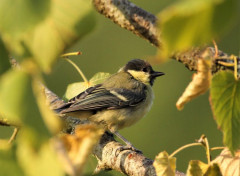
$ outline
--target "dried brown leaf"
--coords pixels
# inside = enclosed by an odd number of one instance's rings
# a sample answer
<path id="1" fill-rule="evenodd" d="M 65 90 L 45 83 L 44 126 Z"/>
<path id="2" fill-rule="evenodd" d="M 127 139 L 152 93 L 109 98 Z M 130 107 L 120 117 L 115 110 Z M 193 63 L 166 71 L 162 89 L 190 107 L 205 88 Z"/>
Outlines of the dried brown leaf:
<path id="1" fill-rule="evenodd" d="M 210 65 L 207 60 L 203 59 L 199 59 L 198 62 L 198 72 L 195 74 L 193 74 L 193 78 L 192 80 L 187 87 L 182 95 L 178 100 L 176 104 L 176 107 L 179 109 L 177 110 L 182 110 L 185 104 L 190 101 L 194 98 L 204 93 L 209 89 L 210 83 L 211 78 Z"/>
<path id="2" fill-rule="evenodd" d="M 77 127 L 74 135 L 67 134 L 61 137 L 69 157 L 77 173 L 81 173 L 85 163 L 86 163 L 87 159 L 91 152 L 94 145 L 97 143 L 104 131 L 91 124 L 87 124 L 89 125 L 82 125 Z"/>

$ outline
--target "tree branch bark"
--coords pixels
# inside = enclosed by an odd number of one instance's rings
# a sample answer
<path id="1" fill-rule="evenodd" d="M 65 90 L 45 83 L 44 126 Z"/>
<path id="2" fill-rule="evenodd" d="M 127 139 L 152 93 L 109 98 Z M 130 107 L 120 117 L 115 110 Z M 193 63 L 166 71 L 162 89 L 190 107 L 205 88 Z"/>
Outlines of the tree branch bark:
<path id="1" fill-rule="evenodd" d="M 160 31 L 158 30 L 157 23 L 158 20 L 156 16 L 144 10 L 127 0 L 92 0 L 93 4 L 98 12 L 108 18 L 112 21 L 117 24 L 121 27 L 133 32 L 135 34 L 145 39 L 155 46 L 160 48 L 161 44 Z M 218 63 L 218 57 L 222 57 L 226 58 L 225 62 L 231 63 L 232 61 L 229 55 L 221 51 L 217 51 L 212 47 L 205 46 L 201 48 L 198 47 L 190 49 L 184 52 L 179 52 L 172 54 L 171 58 L 176 60 L 184 64 L 189 70 L 193 71 L 197 71 L 197 63 L 198 59 L 202 59 L 204 57 L 203 54 L 207 51 L 210 56 L 214 56 L 212 62 L 212 72 L 214 73 L 220 70 L 227 70 L 225 69 L 233 70 L 233 67 L 222 65 Z M 240 72 L 240 58 L 237 56 L 238 64 L 238 69 Z"/>

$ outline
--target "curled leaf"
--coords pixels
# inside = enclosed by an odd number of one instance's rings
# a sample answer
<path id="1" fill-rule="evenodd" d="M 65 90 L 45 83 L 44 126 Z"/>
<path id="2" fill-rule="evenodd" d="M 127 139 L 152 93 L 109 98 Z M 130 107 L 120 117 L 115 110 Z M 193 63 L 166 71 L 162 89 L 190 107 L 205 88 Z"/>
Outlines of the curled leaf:
<path id="1" fill-rule="evenodd" d="M 177 110 L 182 110 L 185 104 L 190 101 L 194 98 L 204 93 L 209 89 L 210 83 L 211 73 L 209 68 L 210 68 L 209 62 L 204 59 L 199 59 L 198 62 L 198 72 L 195 74 L 193 74 L 193 78 L 191 82 L 189 84 L 182 95 L 178 100 L 176 104 L 176 107 L 179 109 Z"/>

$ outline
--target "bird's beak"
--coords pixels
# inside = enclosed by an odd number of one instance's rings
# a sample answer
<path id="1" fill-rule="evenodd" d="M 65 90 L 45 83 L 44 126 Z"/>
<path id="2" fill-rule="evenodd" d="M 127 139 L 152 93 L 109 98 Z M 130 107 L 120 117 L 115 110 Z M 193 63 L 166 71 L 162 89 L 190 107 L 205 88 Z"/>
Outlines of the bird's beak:
<path id="1" fill-rule="evenodd" d="M 165 73 L 161 72 L 155 72 L 155 71 L 151 73 L 151 77 L 154 78 L 165 75 Z"/>

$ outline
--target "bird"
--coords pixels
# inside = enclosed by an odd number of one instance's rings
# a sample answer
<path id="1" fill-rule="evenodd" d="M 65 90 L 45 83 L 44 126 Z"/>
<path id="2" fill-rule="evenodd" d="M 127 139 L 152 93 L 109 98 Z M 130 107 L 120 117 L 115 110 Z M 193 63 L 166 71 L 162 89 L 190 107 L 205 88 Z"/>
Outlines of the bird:
<path id="1" fill-rule="evenodd" d="M 114 134 L 124 142 L 126 146 L 121 147 L 120 151 L 130 149 L 135 151 L 139 151 L 126 139 L 118 132 L 119 130 L 134 124 L 143 117 L 150 109 L 152 105 L 154 97 L 152 87 L 156 78 L 165 74 L 161 72 L 154 71 L 151 65 L 147 61 L 139 59 L 131 59 L 124 67 L 120 68 L 118 72 L 112 75 L 103 82 L 87 89 L 71 99 L 66 103 L 54 110 L 60 114 L 61 114 L 89 120 L 90 122 L 95 124 L 99 127 Z"/>

